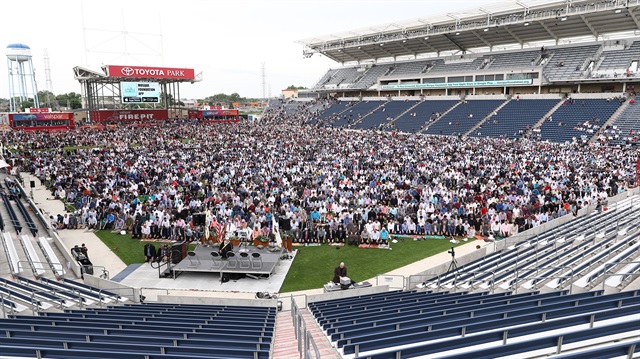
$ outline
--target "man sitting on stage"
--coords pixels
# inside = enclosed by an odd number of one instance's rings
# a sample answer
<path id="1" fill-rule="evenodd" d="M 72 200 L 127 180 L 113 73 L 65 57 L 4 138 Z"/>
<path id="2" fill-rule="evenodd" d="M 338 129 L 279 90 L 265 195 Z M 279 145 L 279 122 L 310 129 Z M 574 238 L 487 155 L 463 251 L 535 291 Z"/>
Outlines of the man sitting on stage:
<path id="1" fill-rule="evenodd" d="M 225 238 L 224 242 L 220 245 L 219 253 L 223 259 L 227 259 L 227 257 L 228 253 L 232 251 L 233 247 L 228 238 Z"/>

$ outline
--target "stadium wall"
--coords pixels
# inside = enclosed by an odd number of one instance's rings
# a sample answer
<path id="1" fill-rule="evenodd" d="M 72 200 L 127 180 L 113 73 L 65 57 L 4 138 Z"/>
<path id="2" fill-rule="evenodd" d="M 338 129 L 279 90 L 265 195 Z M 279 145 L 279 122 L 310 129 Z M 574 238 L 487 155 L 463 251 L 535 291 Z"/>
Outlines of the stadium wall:
<path id="1" fill-rule="evenodd" d="M 307 296 L 307 303 L 322 301 L 326 300 L 343 298 L 352 297 L 363 295 L 385 292 L 389 291 L 389 285 L 382 285 L 380 286 L 375 286 L 357 289 L 339 291 Z"/>
<path id="2" fill-rule="evenodd" d="M 250 299 L 228 298 L 203 297 L 191 296 L 158 295 L 157 302 L 161 303 L 182 304 L 191 304 L 214 305 L 244 306 L 261 307 L 277 307 L 277 300 L 273 299 Z"/>
<path id="3" fill-rule="evenodd" d="M 132 287 L 109 280 L 100 278 L 93 275 L 84 274 L 84 283 L 90 286 L 102 289 L 111 292 L 118 294 L 123 297 L 125 297 L 134 302 L 138 302 L 141 293 L 141 289 Z"/>

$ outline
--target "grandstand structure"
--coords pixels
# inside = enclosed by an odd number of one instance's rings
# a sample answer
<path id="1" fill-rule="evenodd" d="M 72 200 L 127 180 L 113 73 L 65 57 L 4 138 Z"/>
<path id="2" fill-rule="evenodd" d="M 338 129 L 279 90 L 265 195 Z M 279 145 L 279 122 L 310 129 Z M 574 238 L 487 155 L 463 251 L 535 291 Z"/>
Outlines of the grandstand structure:
<path id="1" fill-rule="evenodd" d="M 15 358 L 137 358 L 143 359 L 204 358 L 464 358 L 632 358 L 640 356 L 640 189 L 634 188 L 608 199 L 604 206 L 590 205 L 508 238 L 484 245 L 470 254 L 433 267 L 403 278 L 396 291 L 388 285 L 318 294 L 297 293 L 271 300 L 159 295 L 156 301 L 146 300 L 139 289 L 87 274 L 81 282 L 79 266 L 71 261 L 69 251 L 24 189 L 8 180 L 0 214 L 0 355 Z M 639 111 L 633 100 L 640 58 L 640 41 L 631 30 L 640 28 L 640 0 L 551 1 L 521 0 L 486 6 L 474 11 L 396 23 L 370 29 L 304 40 L 306 57 L 320 52 L 345 66 L 328 70 L 307 95 L 321 100 L 270 101 L 265 111 L 308 112 L 307 124 L 363 130 L 398 131 L 429 135 L 485 137 L 529 137 L 553 142 L 605 140 L 609 144 L 632 142 L 632 133 L 640 131 Z M 104 75 L 77 68 L 76 75 L 86 79 L 86 92 L 94 92 Z"/>
<path id="2" fill-rule="evenodd" d="M 319 54 L 341 63 L 341 67 L 329 69 L 311 89 L 300 93 L 300 97 L 324 98 L 331 97 L 354 101 L 364 98 L 369 101 L 420 100 L 453 100 L 475 102 L 469 112 L 453 105 L 442 110 L 437 103 L 417 107 L 417 111 L 402 111 L 401 105 L 390 102 L 385 107 L 399 108 L 400 113 L 383 118 L 375 115 L 348 122 L 334 106 L 312 119 L 311 123 L 328 118 L 331 125 L 355 128 L 378 128 L 431 134 L 497 137 L 532 135 L 544 140 L 557 141 L 590 141 L 603 138 L 610 143 L 637 142 L 638 121 L 629 121 L 636 108 L 623 102 L 633 96 L 640 79 L 640 40 L 636 31 L 640 26 L 640 0 L 617 0 L 583 1 L 554 0 L 548 1 L 512 1 L 486 5 L 466 11 L 412 19 L 301 40 L 305 58 Z M 581 98 L 582 113 L 551 105 L 575 98 Z M 622 103 L 602 105 L 599 100 L 620 97 Z M 434 124 L 432 114 L 453 112 Z M 517 108 L 524 117 L 508 115 Z M 517 105 L 507 101 L 525 99 L 529 100 Z M 556 127 L 561 127 L 564 135 L 556 136 Z M 592 106 L 607 108 L 593 113 Z M 544 119 L 551 119 L 553 123 L 544 124 Z M 503 105 L 506 113 L 499 112 Z"/>

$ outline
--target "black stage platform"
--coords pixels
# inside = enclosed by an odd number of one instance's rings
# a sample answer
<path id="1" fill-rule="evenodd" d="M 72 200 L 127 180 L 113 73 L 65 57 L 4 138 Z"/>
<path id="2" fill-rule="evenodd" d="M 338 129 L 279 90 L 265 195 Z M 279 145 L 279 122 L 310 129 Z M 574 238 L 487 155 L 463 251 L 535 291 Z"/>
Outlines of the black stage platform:
<path id="1" fill-rule="evenodd" d="M 274 273 L 277 266 L 284 251 L 282 248 L 272 252 L 264 248 L 260 249 L 256 247 L 243 245 L 238 248 L 234 248 L 233 252 L 235 256 L 228 259 L 224 259 L 212 256 L 212 252 L 218 252 L 218 247 L 207 247 L 199 245 L 191 252 L 179 263 L 172 268 L 176 276 L 183 272 L 198 272 L 219 273 L 222 281 L 224 273 L 235 274 L 243 274 L 254 278 L 264 277 L 268 278 Z M 242 255 L 246 252 L 246 256 Z"/>

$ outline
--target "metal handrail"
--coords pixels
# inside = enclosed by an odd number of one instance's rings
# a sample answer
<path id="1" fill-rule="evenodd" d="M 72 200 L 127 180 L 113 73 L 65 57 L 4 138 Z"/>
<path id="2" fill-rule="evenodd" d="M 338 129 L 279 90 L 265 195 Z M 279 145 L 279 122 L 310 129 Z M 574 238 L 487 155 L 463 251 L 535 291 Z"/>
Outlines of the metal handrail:
<path id="1" fill-rule="evenodd" d="M 4 293 L 0 292 L 0 307 L 2 312 L 2 316 L 3 318 L 7 318 L 7 314 L 5 306 L 5 297 Z M 15 309 L 13 308 L 12 307 L 10 311 L 11 313 L 9 314 L 15 314 Z"/>
<path id="2" fill-rule="evenodd" d="M 40 262 L 42 261 L 34 262 L 33 262 L 29 260 L 27 261 L 18 261 L 18 266 L 17 270 L 18 271 L 13 274 L 17 274 L 21 273 L 24 266 L 21 264 L 25 263 L 29 265 L 28 267 L 31 268 L 33 273 L 35 277 L 39 277 L 41 275 L 38 275 L 35 269 L 34 264 L 45 264 L 48 266 L 44 267 L 43 265 L 43 270 L 46 271 L 51 271 L 57 279 L 56 273 L 49 267 L 49 263 L 47 262 Z"/>
<path id="3" fill-rule="evenodd" d="M 540 277 L 536 275 L 535 277 L 525 276 L 527 277 L 519 277 L 518 270 L 520 269 L 516 268 L 516 276 L 513 280 L 509 287 L 510 288 L 515 288 L 515 294 L 519 293 L 518 292 L 518 288 L 515 284 L 523 280 L 542 279 L 567 279 L 567 276 L 561 275 Z M 535 267 L 529 269 L 538 271 L 542 269 L 569 269 L 571 273 L 568 278 L 570 278 L 569 285 L 569 294 L 572 294 L 572 290 L 574 282 L 574 271 L 573 267 L 569 266 L 549 266 L 547 267 Z M 534 288 L 538 288 L 535 285 Z"/>
<path id="4" fill-rule="evenodd" d="M 157 268 L 158 270 L 158 277 L 162 279 L 162 275 L 167 269 L 171 270 L 173 267 L 173 256 L 176 252 L 180 253 L 180 249 L 170 249 L 167 254 L 167 261 L 165 262 L 161 262 L 163 261 L 156 262 L 152 261 L 151 264 L 152 268 Z M 176 277 L 175 271 L 172 271 L 173 279 L 177 278 Z M 165 265 L 168 268 L 163 271 L 162 273 L 162 269 Z M 153 264 L 157 263 L 157 267 Z"/>
<path id="5" fill-rule="evenodd" d="M 478 275 L 487 274 L 491 274 L 491 289 L 490 291 L 493 295 L 495 288 L 495 276 L 496 272 L 495 270 L 493 271 L 466 271 L 463 273 L 467 274 L 471 274 L 472 278 L 467 280 L 472 282 L 473 283 L 475 280 L 475 276 Z M 456 272 L 453 283 L 454 292 L 457 292 L 458 288 L 458 284 L 460 273 Z M 438 290 L 442 289 L 440 283 L 438 286 Z M 472 284 L 470 288 L 474 289 L 474 285 Z"/>
<path id="6" fill-rule="evenodd" d="M 311 331 L 307 330 L 305 335 L 306 339 L 305 342 L 305 346 L 304 359 L 321 359 L 320 352 L 316 344 L 314 339 L 312 338 Z M 316 354 L 313 357 L 312 354 Z M 313 352 L 310 350 L 313 349 Z"/>
<path id="7" fill-rule="evenodd" d="M 306 322 L 300 313 L 300 310 L 294 298 L 295 297 L 304 296 L 306 301 L 306 293 L 301 295 L 291 295 L 291 312 L 294 328 L 294 333 L 297 340 L 298 350 L 301 359 L 321 359 L 320 353 L 311 333 L 307 328 Z"/>
<path id="8" fill-rule="evenodd" d="M 608 277 L 620 276 L 640 276 L 640 272 L 618 273 L 614 273 L 608 274 L 607 272 L 610 268 L 623 264 L 640 264 L 640 261 L 630 261 L 632 262 L 616 263 L 606 263 L 604 266 L 604 274 L 602 282 L 602 290 L 604 291 L 605 289 L 606 281 Z"/>

